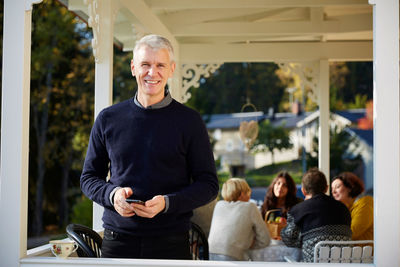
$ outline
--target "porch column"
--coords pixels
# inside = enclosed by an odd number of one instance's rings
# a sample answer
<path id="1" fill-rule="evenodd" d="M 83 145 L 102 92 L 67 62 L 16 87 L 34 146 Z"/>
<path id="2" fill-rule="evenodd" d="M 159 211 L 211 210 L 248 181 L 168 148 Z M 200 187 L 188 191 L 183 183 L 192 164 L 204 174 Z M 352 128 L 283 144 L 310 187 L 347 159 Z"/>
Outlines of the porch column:
<path id="1" fill-rule="evenodd" d="M 0 212 L 1 216 L 0 225 L 0 259 L 2 266 L 18 267 L 20 259 L 26 256 L 27 242 L 27 221 L 28 187 L 29 127 L 31 46 L 31 30 L 32 4 L 41 1 L 4 0 L 3 56 L 1 132 L 1 151 Z"/>
<path id="2" fill-rule="evenodd" d="M 111 105 L 112 102 L 113 67 L 113 40 L 114 20 L 117 10 L 114 1 L 110 0 L 104 0 L 102 1 L 97 1 L 97 5 L 89 4 L 90 23 L 92 28 L 94 37 L 92 41 L 93 52 L 96 60 L 95 69 L 95 117 L 96 117 L 102 109 Z M 103 207 L 93 202 L 93 229 L 98 230 L 102 230 L 102 223 Z"/>
<path id="3" fill-rule="evenodd" d="M 318 144 L 319 148 L 318 159 L 319 168 L 326 176 L 327 181 L 329 186 L 330 186 L 330 127 L 329 119 L 330 115 L 329 98 L 329 63 L 327 59 L 323 59 L 319 61 L 319 74 L 318 101 L 320 114 L 319 119 L 319 140 Z"/>
<path id="4" fill-rule="evenodd" d="M 399 250 L 400 242 L 400 137 L 399 124 L 400 120 L 399 105 L 399 0 L 393 0 L 382 1 L 376 0 L 370 0 L 369 3 L 373 5 L 373 53 L 374 87 L 373 91 L 374 99 L 373 115 L 374 121 L 374 236 L 375 243 L 374 258 L 375 266 L 385 267 L 400 266 L 400 255 Z"/>
<path id="5" fill-rule="evenodd" d="M 168 82 L 168 86 L 172 97 L 179 102 L 182 102 L 183 93 L 182 90 L 182 76 L 181 72 L 182 68 L 180 59 L 179 50 L 179 46 L 178 48 L 177 45 L 174 48 L 174 54 L 176 65 L 175 72 L 174 70 L 174 75 Z"/>
<path id="6" fill-rule="evenodd" d="M 182 80 L 181 69 L 182 69 L 180 64 L 178 60 L 176 63 L 176 67 L 174 75 L 168 82 L 168 87 L 170 91 L 172 97 L 179 102 L 182 102 L 183 93 L 182 92 Z"/>

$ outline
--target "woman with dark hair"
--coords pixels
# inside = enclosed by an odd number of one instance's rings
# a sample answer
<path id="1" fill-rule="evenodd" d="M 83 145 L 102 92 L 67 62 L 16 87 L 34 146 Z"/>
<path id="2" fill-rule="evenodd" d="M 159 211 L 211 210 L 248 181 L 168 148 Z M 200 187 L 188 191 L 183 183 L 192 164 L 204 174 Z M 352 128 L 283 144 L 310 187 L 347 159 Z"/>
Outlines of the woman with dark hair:
<path id="1" fill-rule="evenodd" d="M 373 240 L 373 199 L 371 196 L 363 195 L 364 185 L 361 179 L 351 172 L 343 172 L 334 178 L 332 184 L 332 195 L 336 200 L 340 201 L 347 206 L 351 214 L 351 219 L 352 240 Z"/>
<path id="2" fill-rule="evenodd" d="M 302 201 L 302 199 L 296 197 L 296 186 L 293 179 L 287 171 L 280 171 L 277 175 L 273 180 L 268 188 L 264 201 L 261 212 L 264 219 L 267 211 L 273 209 L 281 209 L 281 216 L 286 218 L 288 210 L 293 206 Z"/>

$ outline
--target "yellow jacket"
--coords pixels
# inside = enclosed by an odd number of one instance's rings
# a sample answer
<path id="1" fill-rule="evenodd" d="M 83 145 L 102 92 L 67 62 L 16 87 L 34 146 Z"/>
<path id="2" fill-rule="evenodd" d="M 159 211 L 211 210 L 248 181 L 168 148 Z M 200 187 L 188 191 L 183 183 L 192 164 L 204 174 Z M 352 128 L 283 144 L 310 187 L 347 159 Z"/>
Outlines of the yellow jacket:
<path id="1" fill-rule="evenodd" d="M 350 208 L 351 216 L 351 220 L 352 240 L 373 240 L 373 198 L 370 196 L 364 196 L 356 200 Z"/>

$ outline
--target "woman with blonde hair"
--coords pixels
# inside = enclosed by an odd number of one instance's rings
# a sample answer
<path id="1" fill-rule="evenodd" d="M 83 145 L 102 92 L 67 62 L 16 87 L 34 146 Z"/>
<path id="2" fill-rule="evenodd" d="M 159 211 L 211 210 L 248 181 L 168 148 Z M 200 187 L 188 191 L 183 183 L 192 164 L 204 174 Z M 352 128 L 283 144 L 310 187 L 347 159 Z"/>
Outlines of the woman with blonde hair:
<path id="1" fill-rule="evenodd" d="M 209 242 L 210 260 L 247 260 L 247 251 L 250 249 L 256 249 L 265 247 L 269 245 L 271 239 L 267 228 L 256 205 L 249 201 L 251 193 L 251 189 L 245 180 L 240 178 L 230 178 L 223 185 L 221 194 L 224 200 L 217 201 L 214 211 L 208 240 Z"/>

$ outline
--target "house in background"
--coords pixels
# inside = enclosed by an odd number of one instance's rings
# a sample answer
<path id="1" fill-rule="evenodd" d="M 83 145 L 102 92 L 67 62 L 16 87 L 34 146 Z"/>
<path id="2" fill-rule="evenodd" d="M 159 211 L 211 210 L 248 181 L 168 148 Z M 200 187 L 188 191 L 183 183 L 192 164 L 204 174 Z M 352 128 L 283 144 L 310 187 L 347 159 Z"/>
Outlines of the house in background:
<path id="1" fill-rule="evenodd" d="M 213 149 L 215 158 L 220 160 L 220 171 L 230 172 L 232 176 L 244 176 L 244 169 L 253 169 L 272 164 L 273 162 L 277 163 L 299 159 L 298 151 L 294 149 L 285 150 L 280 152 L 276 151 L 273 158 L 270 152 L 263 152 L 253 153 L 248 150 L 241 139 L 239 131 L 240 123 L 244 121 L 248 122 L 253 120 L 259 123 L 267 119 L 271 121 L 273 125 L 279 126 L 283 122 L 286 128 L 294 129 L 298 121 L 303 119 L 311 113 L 277 113 L 269 112 L 269 115 L 262 112 L 242 112 L 244 113 L 221 114 L 208 115 L 203 117 L 206 123 L 207 128 L 214 141 L 214 145 Z"/>
<path id="2" fill-rule="evenodd" d="M 214 145 L 213 149 L 215 158 L 220 160 L 220 171 L 230 172 L 232 176 L 244 176 L 244 170 L 257 168 L 274 163 L 284 162 L 301 159 L 303 146 L 307 153 L 313 153 L 313 139 L 318 136 L 318 127 L 319 111 L 309 112 L 300 112 L 293 109 L 294 112 L 290 113 L 265 114 L 262 112 L 252 112 L 225 114 L 217 114 L 204 116 L 207 128 L 214 141 Z M 338 111 L 331 114 L 331 127 L 340 130 L 344 130 L 351 136 L 355 137 L 357 141 L 357 147 L 354 145 L 348 148 L 353 153 L 346 156 L 350 159 L 358 154 L 362 157 L 362 163 L 355 171 L 364 181 L 366 190 L 372 190 L 373 184 L 373 134 L 372 129 L 359 129 L 358 125 L 365 125 L 365 119 L 368 115 L 367 109 L 352 109 L 354 110 Z M 255 154 L 248 151 L 240 137 L 239 128 L 241 122 L 254 120 L 259 123 L 268 118 L 274 126 L 283 126 L 290 130 L 290 137 L 293 147 L 290 149 L 279 151 L 275 151 L 273 159 L 271 153 L 267 152 L 260 152 Z"/>
<path id="3" fill-rule="evenodd" d="M 364 181 L 366 191 L 371 192 L 373 187 L 373 130 L 367 127 L 369 119 L 369 114 L 373 114 L 368 109 L 356 109 L 332 112 L 330 125 L 333 129 L 335 126 L 338 131 L 345 130 L 350 136 L 355 137 L 356 143 L 351 145 L 348 149 L 349 154 L 345 157 L 352 160 L 357 154 L 361 156 L 362 163 L 356 168 L 355 173 Z M 296 127 L 291 133 L 291 139 L 293 143 L 293 149 L 300 149 L 303 144 L 305 149 L 308 153 L 313 153 L 313 141 L 314 137 L 318 136 L 318 127 L 319 111 L 315 111 L 307 116 L 302 120 L 298 121 Z"/>
<path id="4" fill-rule="evenodd" d="M 220 171 L 230 172 L 232 176 L 239 177 L 243 177 L 245 169 L 252 169 L 260 167 L 256 162 L 255 156 L 248 151 L 240 137 L 239 131 L 240 123 L 245 121 L 249 122 L 253 120 L 258 123 L 270 117 L 262 112 L 241 112 L 243 113 L 219 114 L 207 115 L 203 117 L 206 123 L 207 128 L 214 141 L 214 145 L 213 150 L 215 159 L 220 159 Z"/>

